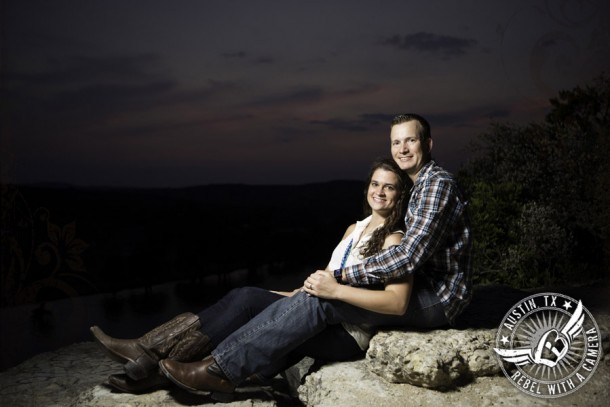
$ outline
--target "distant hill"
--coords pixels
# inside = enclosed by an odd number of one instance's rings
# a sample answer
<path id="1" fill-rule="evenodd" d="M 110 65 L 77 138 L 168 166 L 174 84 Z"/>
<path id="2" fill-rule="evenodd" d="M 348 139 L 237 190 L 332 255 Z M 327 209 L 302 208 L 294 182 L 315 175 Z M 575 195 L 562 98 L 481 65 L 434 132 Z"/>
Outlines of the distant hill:
<path id="1" fill-rule="evenodd" d="M 254 282 L 261 267 L 279 273 L 286 273 L 302 264 L 317 264 L 324 267 L 335 245 L 349 224 L 362 217 L 363 183 L 356 181 L 334 181 L 325 183 L 300 185 L 260 186 L 228 184 L 180 188 L 141 189 L 44 185 L 8 186 L 3 197 L 3 207 L 8 215 L 3 218 L 3 258 L 2 277 L 3 281 L 2 304 L 30 302 L 96 292 L 114 291 L 129 287 L 144 286 L 179 279 L 197 279 L 210 274 L 220 275 L 241 268 L 248 269 Z"/>

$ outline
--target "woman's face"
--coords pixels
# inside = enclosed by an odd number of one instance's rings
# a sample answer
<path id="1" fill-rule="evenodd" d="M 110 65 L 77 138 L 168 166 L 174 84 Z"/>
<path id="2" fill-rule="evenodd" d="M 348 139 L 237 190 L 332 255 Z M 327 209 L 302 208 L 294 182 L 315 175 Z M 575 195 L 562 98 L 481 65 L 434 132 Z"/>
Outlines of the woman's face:
<path id="1" fill-rule="evenodd" d="M 368 187 L 367 196 L 367 201 L 373 212 L 377 212 L 383 216 L 388 216 L 396 205 L 399 197 L 398 184 L 398 176 L 393 172 L 380 168 L 375 170 Z"/>

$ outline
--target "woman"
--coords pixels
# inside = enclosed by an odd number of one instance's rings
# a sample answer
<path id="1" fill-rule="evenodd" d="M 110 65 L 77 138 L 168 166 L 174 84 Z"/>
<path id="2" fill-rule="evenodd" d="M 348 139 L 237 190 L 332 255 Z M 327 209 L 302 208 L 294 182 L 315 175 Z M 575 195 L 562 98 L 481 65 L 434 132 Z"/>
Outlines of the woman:
<path id="1" fill-rule="evenodd" d="M 233 290 L 215 304 L 195 315 L 190 313 L 183 314 L 137 339 L 131 340 L 115 339 L 107 336 L 95 325 L 91 330 L 95 338 L 113 359 L 125 364 L 125 374 L 109 376 L 109 383 L 118 390 L 135 393 L 144 392 L 169 385 L 169 380 L 159 373 L 156 365 L 162 358 L 182 362 L 200 360 L 222 341 L 257 315 L 269 305 L 301 291 L 323 298 L 341 301 L 373 312 L 401 315 L 406 311 L 412 287 L 412 278 L 389 284 L 376 290 L 346 286 L 324 285 L 323 277 L 312 275 L 306 281 L 304 286 L 291 292 L 277 292 L 251 287 L 246 287 Z M 403 235 L 403 205 L 406 199 L 409 181 L 393 160 L 381 160 L 374 163 L 367 179 L 365 193 L 365 219 L 350 226 L 333 252 L 327 270 L 332 270 L 360 262 L 365 258 L 391 246 L 399 244 Z M 323 331 L 287 354 L 269 362 L 266 368 L 255 375 L 256 380 L 264 381 L 273 377 L 305 356 L 328 361 L 341 361 L 362 357 L 368 346 L 372 331 L 365 326 L 359 326 L 343 323 L 326 327 Z"/>

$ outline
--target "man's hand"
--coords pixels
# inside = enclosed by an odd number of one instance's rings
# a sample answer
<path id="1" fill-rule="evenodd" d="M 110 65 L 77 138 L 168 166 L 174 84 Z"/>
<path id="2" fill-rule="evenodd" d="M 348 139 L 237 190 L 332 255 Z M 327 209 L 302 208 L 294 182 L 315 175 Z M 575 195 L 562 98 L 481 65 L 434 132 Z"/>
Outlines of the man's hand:
<path id="1" fill-rule="evenodd" d="M 326 299 L 335 299 L 337 291 L 341 286 L 335 279 L 331 271 L 323 270 L 317 270 L 306 279 L 304 283 L 303 289 L 307 294 Z"/>

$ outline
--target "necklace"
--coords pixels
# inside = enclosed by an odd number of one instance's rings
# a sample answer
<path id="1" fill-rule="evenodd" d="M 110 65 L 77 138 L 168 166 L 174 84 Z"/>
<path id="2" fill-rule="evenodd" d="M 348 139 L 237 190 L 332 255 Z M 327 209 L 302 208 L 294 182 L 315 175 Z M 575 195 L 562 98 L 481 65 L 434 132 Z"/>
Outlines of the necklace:
<path id="1" fill-rule="evenodd" d="M 342 269 L 346 266 L 347 259 L 351 253 L 354 240 L 355 239 L 351 238 L 347 246 L 343 256 L 342 259 L 340 268 Z M 362 232 L 360 236 L 360 239 L 371 234 L 378 228 L 383 224 L 379 224 L 371 228 L 370 232 L 367 233 L 367 228 L 368 230 L 370 226 L 370 222 Z"/>
<path id="2" fill-rule="evenodd" d="M 343 269 L 344 268 L 347 261 L 347 259 L 351 251 L 351 250 L 353 243 L 353 238 L 350 240 L 345 252 L 344 253 L 341 263 L 341 267 L 339 268 Z"/>

